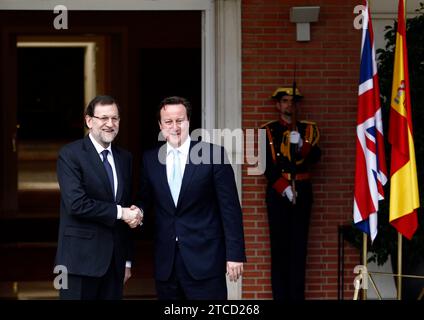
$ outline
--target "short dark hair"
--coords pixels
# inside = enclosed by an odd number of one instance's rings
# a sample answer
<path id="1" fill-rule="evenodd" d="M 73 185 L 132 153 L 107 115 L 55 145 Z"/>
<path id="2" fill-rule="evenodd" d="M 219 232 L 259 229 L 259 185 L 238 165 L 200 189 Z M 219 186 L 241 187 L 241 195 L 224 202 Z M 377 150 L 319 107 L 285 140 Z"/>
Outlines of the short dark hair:
<path id="1" fill-rule="evenodd" d="M 109 105 L 114 104 L 116 105 L 118 110 L 118 114 L 120 114 L 120 108 L 118 102 L 113 97 L 106 95 L 99 95 L 92 99 L 86 108 L 84 113 L 84 117 L 87 116 L 93 117 L 96 105 Z"/>
<path id="2" fill-rule="evenodd" d="M 157 112 L 157 120 L 160 122 L 161 119 L 160 112 L 166 104 L 167 105 L 177 105 L 181 104 L 185 107 L 187 116 L 187 119 L 190 120 L 192 109 L 190 102 L 186 99 L 182 97 L 176 96 L 172 96 L 166 98 L 162 100 L 158 107 Z"/>

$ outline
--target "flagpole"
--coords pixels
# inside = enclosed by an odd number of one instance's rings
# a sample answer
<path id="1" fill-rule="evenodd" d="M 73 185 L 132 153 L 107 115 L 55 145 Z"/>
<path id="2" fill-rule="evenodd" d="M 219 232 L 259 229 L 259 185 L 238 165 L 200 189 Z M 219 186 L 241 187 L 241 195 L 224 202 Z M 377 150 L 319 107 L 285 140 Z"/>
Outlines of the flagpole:
<path id="1" fill-rule="evenodd" d="M 402 235 L 399 231 L 398 233 L 398 248 L 397 267 L 397 300 L 401 300 L 402 298 Z"/>
<path id="2" fill-rule="evenodd" d="M 366 267 L 367 267 L 367 245 L 368 237 L 366 233 L 363 233 L 363 239 L 362 258 L 362 265 Z M 362 300 L 367 300 L 367 290 L 364 288 L 362 288 Z M 364 275 L 368 277 L 368 274 Z"/>

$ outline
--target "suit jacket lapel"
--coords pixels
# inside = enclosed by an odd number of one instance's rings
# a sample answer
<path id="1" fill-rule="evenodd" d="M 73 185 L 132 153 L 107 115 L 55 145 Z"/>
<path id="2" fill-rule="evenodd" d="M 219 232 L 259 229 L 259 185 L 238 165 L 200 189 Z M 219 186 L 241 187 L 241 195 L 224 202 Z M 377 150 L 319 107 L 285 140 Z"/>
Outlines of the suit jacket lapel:
<path id="1" fill-rule="evenodd" d="M 107 190 L 113 198 L 113 196 L 112 191 L 109 180 L 107 174 L 99 155 L 96 150 L 90 139 L 88 135 L 84 138 L 83 147 L 84 145 L 84 150 L 87 154 L 87 158 L 89 159 L 89 163 L 91 164 L 94 171 L 101 181 L 102 182 L 102 186 L 107 189 Z"/>
<path id="2" fill-rule="evenodd" d="M 189 152 L 187 158 L 187 162 L 185 167 L 184 172 L 182 183 L 179 195 L 177 208 L 181 205 L 181 201 L 183 196 L 187 189 L 190 184 L 193 175 L 197 167 L 197 165 L 196 165 L 191 162 L 190 155 L 191 150 L 195 142 L 192 141 L 190 145 Z"/>
<path id="3" fill-rule="evenodd" d="M 170 207 L 175 208 L 175 205 L 172 196 L 170 188 L 168 182 L 166 168 L 166 155 L 167 157 L 166 150 L 166 144 L 163 144 L 158 150 L 157 157 L 159 158 L 155 159 L 158 165 L 158 181 L 160 184 L 160 189 L 162 190 L 166 190 L 166 201 L 170 202 Z"/>
<path id="4" fill-rule="evenodd" d="M 120 203 L 123 193 L 124 188 L 123 169 L 123 165 L 121 155 L 118 149 L 113 146 L 112 145 L 112 149 L 115 166 L 117 176 L 118 186 L 117 192 L 116 195 L 116 203 Z"/>

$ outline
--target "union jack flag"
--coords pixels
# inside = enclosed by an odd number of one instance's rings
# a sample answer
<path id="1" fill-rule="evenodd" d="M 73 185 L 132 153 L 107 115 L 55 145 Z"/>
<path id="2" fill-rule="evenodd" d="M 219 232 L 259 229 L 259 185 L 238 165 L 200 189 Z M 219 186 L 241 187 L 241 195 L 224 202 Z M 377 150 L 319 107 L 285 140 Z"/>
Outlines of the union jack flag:
<path id="1" fill-rule="evenodd" d="M 361 58 L 360 71 L 360 81 L 358 95 L 358 103 L 357 126 L 355 179 L 354 196 L 354 214 L 353 214 L 355 226 L 370 236 L 373 242 L 377 234 L 377 214 L 379 205 L 378 201 L 384 199 L 384 194 L 383 187 L 387 180 L 387 172 L 385 160 L 383 130 L 376 60 L 375 55 L 374 38 L 368 1 L 365 1 L 365 8 L 362 14 L 363 19 L 362 32 Z"/>

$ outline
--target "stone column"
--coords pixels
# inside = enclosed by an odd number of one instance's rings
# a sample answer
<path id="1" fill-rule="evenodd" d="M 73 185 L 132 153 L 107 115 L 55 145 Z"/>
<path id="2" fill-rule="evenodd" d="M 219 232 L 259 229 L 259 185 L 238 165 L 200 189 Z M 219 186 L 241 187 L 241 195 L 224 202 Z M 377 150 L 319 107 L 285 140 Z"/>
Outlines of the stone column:
<path id="1" fill-rule="evenodd" d="M 241 129 L 241 24 L 241 0 L 215 0 L 215 7 L 216 62 L 216 127 L 220 129 Z M 233 161 L 233 167 L 235 174 L 240 199 L 241 201 L 241 164 L 234 163 L 234 159 L 243 159 L 243 148 L 238 149 L 232 148 L 232 150 L 227 150 L 229 156 Z M 235 283 L 231 282 L 227 278 L 228 292 L 228 299 L 241 299 L 242 287 L 242 278 Z"/>

